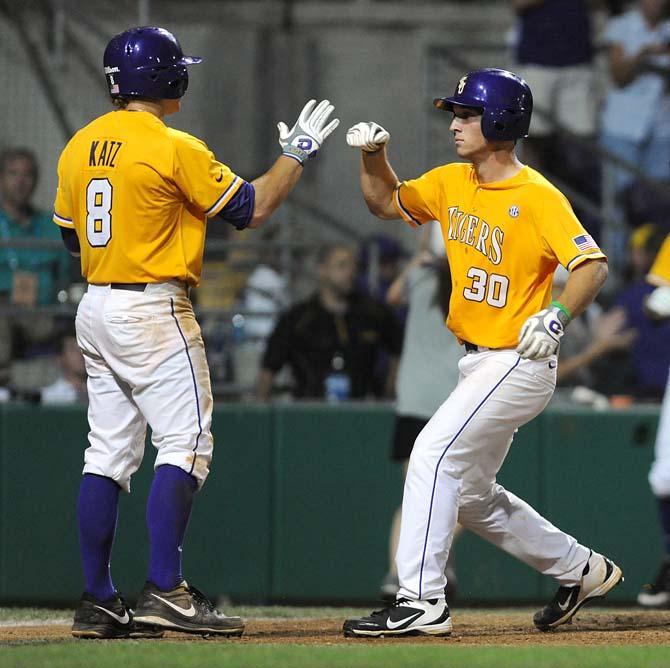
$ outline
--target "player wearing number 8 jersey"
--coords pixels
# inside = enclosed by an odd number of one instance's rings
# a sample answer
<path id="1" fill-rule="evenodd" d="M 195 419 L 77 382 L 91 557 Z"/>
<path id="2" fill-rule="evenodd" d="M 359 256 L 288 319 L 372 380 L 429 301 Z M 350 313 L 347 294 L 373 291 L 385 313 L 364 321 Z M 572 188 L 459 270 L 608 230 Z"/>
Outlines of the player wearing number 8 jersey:
<path id="1" fill-rule="evenodd" d="M 412 452 L 404 490 L 400 538 L 396 558 L 400 587 L 396 603 L 365 618 L 346 620 L 343 633 L 351 637 L 410 634 L 449 635 L 453 625 L 444 595 L 446 562 L 457 522 L 560 583 L 554 599 L 533 617 L 535 625 L 544 631 L 569 621 L 584 602 L 607 593 L 623 577 L 617 565 L 558 529 L 524 502 L 495 482 L 517 428 L 534 418 L 546 406 L 555 388 L 558 345 L 565 326 L 592 301 L 607 277 L 606 258 L 575 217 L 567 200 L 539 173 L 519 162 L 515 154 L 515 141 L 527 135 L 532 111 L 532 95 L 526 83 L 511 72 L 489 69 L 469 73 L 459 81 L 454 96 L 436 99 L 435 107 L 454 113 L 451 127 L 458 155 L 468 163 L 443 165 L 414 180 L 400 182 L 388 161 L 385 147 L 390 135 L 376 123 L 358 123 L 347 132 L 348 144 L 361 149 L 361 187 L 369 210 L 382 219 L 403 219 L 414 227 L 435 219 L 441 226 L 453 283 L 447 324 L 466 349 L 459 364 L 460 382 L 418 436 Z M 559 301 L 551 302 L 552 274 L 559 263 L 572 272 Z"/>
<path id="2" fill-rule="evenodd" d="M 162 28 L 144 27 L 128 30 L 111 39 L 104 54 L 104 70 L 112 100 L 119 109 L 94 120 L 72 138 L 60 156 L 54 218 L 71 253 L 81 255 L 82 274 L 90 285 L 77 311 L 76 330 L 87 367 L 90 433 L 78 503 L 79 537 L 86 590 L 74 615 L 73 635 L 85 638 L 109 638 L 160 634 L 164 628 L 191 633 L 241 635 L 245 626 L 240 618 L 224 616 L 196 589 L 182 578 L 181 551 L 194 496 L 208 476 L 213 447 L 211 424 L 213 402 L 203 342 L 189 297 L 189 288 L 199 283 L 208 218 L 240 228 L 260 226 L 295 187 L 305 164 L 340 121 L 327 121 L 334 108 L 327 100 L 307 102 L 294 128 L 278 124 L 281 155 L 267 173 L 248 183 L 218 161 L 202 141 L 164 125 L 163 117 L 177 111 L 188 84 L 187 66 L 199 63 L 201 58 L 185 56 L 174 36 Z M 130 479 L 142 462 L 147 424 L 152 427 L 152 440 L 157 452 L 146 514 L 150 547 L 148 576 L 134 615 L 117 592 L 110 574 L 110 558 L 116 525 L 119 491 L 130 491 Z"/>
<path id="3" fill-rule="evenodd" d="M 59 162 L 59 187 L 55 204 L 55 221 L 62 227 L 76 229 L 80 238 L 86 240 L 81 246 L 82 273 L 92 284 L 104 284 L 119 281 L 119 276 L 132 283 L 155 283 L 176 279 L 194 287 L 199 282 L 205 233 L 203 217 L 209 218 L 221 212 L 244 185 L 244 181 L 216 159 L 204 143 L 188 134 L 168 127 L 160 118 L 150 113 L 139 112 L 131 107 L 107 113 L 80 130 L 64 149 Z"/>

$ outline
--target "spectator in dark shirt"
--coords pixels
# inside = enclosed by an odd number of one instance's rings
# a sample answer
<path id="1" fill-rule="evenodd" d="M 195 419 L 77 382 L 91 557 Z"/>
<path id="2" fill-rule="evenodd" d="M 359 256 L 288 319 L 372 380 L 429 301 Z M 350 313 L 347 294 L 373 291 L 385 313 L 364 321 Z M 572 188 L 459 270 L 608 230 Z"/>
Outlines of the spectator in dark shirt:
<path id="1" fill-rule="evenodd" d="M 325 398 L 331 381 L 337 380 L 338 399 L 358 399 L 391 395 L 395 380 L 395 374 L 402 345 L 402 334 L 400 326 L 389 308 L 380 301 L 362 295 L 354 291 L 356 276 L 356 254 L 354 248 L 341 244 L 330 244 L 321 251 L 318 258 L 318 289 L 312 297 L 294 306 L 282 315 L 268 341 L 257 383 L 257 397 L 264 400 L 270 397 L 275 374 L 288 364 L 294 380 L 293 396 L 297 398 Z M 383 387 L 375 383 L 374 370 L 377 357 L 381 351 L 387 351 L 391 357 L 389 372 Z"/>
<path id="2" fill-rule="evenodd" d="M 512 7 L 518 14 L 517 38 L 515 58 L 518 64 L 514 70 L 527 81 L 533 91 L 534 109 L 529 138 L 523 142 L 523 160 L 540 171 L 547 170 L 578 185 L 584 182 L 581 173 L 570 179 L 571 173 L 580 167 L 589 156 L 580 146 L 579 142 L 571 142 L 564 137 L 556 142 L 556 123 L 581 138 L 589 138 L 595 136 L 597 111 L 596 78 L 593 63 L 594 52 L 590 11 L 592 5 L 600 4 L 592 0 L 511 0 Z M 592 176 L 593 187 L 599 187 L 599 177 Z"/>

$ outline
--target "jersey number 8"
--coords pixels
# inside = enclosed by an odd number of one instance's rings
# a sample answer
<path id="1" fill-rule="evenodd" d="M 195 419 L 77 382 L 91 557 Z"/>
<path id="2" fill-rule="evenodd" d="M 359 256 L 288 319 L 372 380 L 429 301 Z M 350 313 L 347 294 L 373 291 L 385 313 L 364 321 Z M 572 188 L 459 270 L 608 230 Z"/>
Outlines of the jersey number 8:
<path id="1" fill-rule="evenodd" d="M 93 247 L 105 247 L 110 241 L 112 234 L 112 215 L 111 211 L 112 205 L 113 187 L 107 178 L 93 179 L 89 182 L 86 192 L 87 208 L 86 231 L 89 244 Z"/>
<path id="2" fill-rule="evenodd" d="M 472 283 L 470 287 L 465 288 L 463 294 L 465 298 L 471 301 L 480 302 L 484 301 L 491 306 L 498 308 L 503 308 L 506 304 L 509 284 L 509 280 L 507 276 L 492 273 L 490 275 L 485 271 L 479 268 L 471 267 L 467 273 L 467 277 L 472 279 Z"/>

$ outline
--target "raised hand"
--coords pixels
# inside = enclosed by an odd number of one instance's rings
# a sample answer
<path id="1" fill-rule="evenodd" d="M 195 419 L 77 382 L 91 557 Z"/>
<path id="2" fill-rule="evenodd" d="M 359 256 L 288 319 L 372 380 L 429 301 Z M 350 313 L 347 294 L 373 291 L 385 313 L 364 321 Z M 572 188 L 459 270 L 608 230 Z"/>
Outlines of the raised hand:
<path id="1" fill-rule="evenodd" d="M 277 126 L 279 133 L 279 141 L 283 154 L 296 160 L 302 164 L 317 153 L 323 142 L 339 125 L 339 118 L 328 122 L 329 117 L 335 108 L 328 100 L 324 100 L 317 104 L 316 100 L 312 99 L 306 103 L 297 121 L 291 129 L 283 122 L 279 122 Z"/>

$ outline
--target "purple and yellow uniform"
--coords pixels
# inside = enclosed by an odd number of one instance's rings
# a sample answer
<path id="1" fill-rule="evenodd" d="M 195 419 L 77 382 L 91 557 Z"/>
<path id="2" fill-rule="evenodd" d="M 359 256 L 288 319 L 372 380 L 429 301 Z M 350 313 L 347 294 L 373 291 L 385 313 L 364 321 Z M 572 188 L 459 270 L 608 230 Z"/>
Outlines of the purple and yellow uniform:
<path id="1" fill-rule="evenodd" d="M 76 133 L 62 153 L 58 167 L 59 182 L 54 208 L 54 221 L 61 227 L 75 230 L 80 241 L 82 274 L 90 284 L 106 284 L 116 282 L 139 283 L 158 283 L 175 279 L 196 287 L 200 280 L 207 219 L 222 211 L 245 182 L 214 156 L 204 143 L 188 134 L 168 127 L 157 117 L 147 112 L 122 110 L 108 113 L 98 118 Z"/>
<path id="2" fill-rule="evenodd" d="M 453 288 L 447 325 L 460 340 L 491 348 L 509 348 L 517 345 L 519 332 L 525 320 L 550 304 L 553 273 L 559 263 L 571 271 L 583 261 L 606 257 L 575 216 L 567 199 L 537 171 L 526 166 L 511 179 L 489 183 L 480 183 L 471 164 L 452 163 L 434 169 L 416 179 L 403 182 L 395 191 L 394 202 L 399 215 L 413 227 L 434 219 L 440 222 L 452 276 Z"/>

